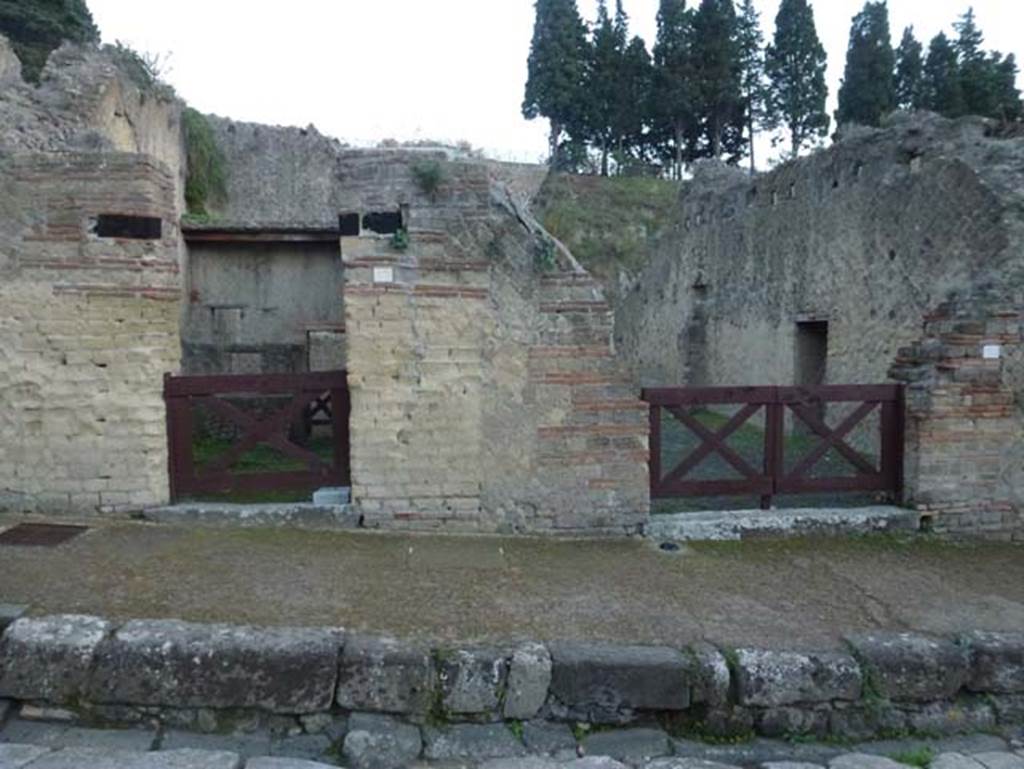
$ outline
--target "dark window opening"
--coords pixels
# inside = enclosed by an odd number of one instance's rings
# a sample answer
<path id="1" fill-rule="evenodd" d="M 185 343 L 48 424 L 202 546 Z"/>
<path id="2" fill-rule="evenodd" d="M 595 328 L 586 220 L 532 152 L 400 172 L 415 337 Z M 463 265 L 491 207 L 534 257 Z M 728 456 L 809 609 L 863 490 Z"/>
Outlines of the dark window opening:
<path id="1" fill-rule="evenodd" d="M 96 223 L 93 231 L 98 237 L 143 240 L 159 240 L 162 236 L 162 220 L 156 217 L 136 216 L 108 214 L 102 214 L 96 217 Z"/>
<path id="2" fill-rule="evenodd" d="M 378 234 L 387 235 L 394 234 L 403 228 L 403 219 L 401 211 L 393 212 L 378 212 L 368 213 L 363 216 L 363 229 Z"/>
<path id="3" fill-rule="evenodd" d="M 339 216 L 339 228 L 341 237 L 358 237 L 360 234 L 360 215 L 357 213 L 346 213 Z"/>

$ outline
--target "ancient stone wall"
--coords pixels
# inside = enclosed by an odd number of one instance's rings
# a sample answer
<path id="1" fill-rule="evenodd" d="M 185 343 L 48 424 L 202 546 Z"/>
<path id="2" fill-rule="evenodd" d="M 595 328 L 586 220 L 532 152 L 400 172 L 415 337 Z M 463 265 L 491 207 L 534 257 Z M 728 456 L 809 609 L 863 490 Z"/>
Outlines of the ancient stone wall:
<path id="1" fill-rule="evenodd" d="M 344 368 L 344 315 L 342 297 L 342 269 L 337 235 L 321 242 L 287 242 L 285 235 L 280 242 L 220 242 L 198 239 L 189 241 L 185 288 L 188 299 L 182 324 L 183 370 L 186 374 L 226 374 L 295 373 L 324 368 L 328 360 L 332 369 Z M 339 348 L 333 356 L 318 355 L 320 337 Z"/>
<path id="2" fill-rule="evenodd" d="M 344 156 L 344 210 L 362 213 L 401 211 L 408 244 L 397 248 L 392 236 L 369 233 L 342 239 L 350 383 L 353 498 L 367 526 L 505 531 L 634 532 L 646 518 L 646 424 L 641 406 L 610 351 L 611 315 L 597 285 L 551 243 L 479 163 L 445 163 L 445 185 L 432 194 L 417 188 L 408 154 L 352 152 Z"/>
<path id="3" fill-rule="evenodd" d="M 21 510 L 96 512 L 131 509 L 167 501 L 166 421 L 161 393 L 163 373 L 177 371 L 180 353 L 178 328 L 180 254 L 175 182 L 163 164 L 144 156 L 109 153 L 24 153 L 4 156 L 0 168 L 0 507 Z M 102 217 L 112 214 L 155 222 L 158 229 L 144 239 L 109 233 Z"/>
<path id="4" fill-rule="evenodd" d="M 723 169 L 703 169 L 681 194 L 676 231 L 664 236 L 639 282 L 616 309 L 616 345 L 631 360 L 636 378 L 644 386 L 809 384 L 812 376 L 826 385 L 884 382 L 901 348 L 950 330 L 924 325 L 954 295 L 970 294 L 977 286 L 996 286 L 1004 292 L 999 310 L 969 318 L 982 329 L 960 339 L 962 357 L 980 358 L 986 334 L 1012 334 L 1008 312 L 1019 315 L 1024 281 L 1024 137 L 999 135 L 995 126 L 973 118 L 953 123 L 933 116 L 901 116 L 886 130 L 862 131 L 817 154 L 754 178 Z M 1006 494 L 994 492 L 996 467 L 973 461 L 978 452 L 990 454 L 1011 445 L 1020 428 L 1020 369 L 1008 356 L 987 365 L 1007 378 L 1006 388 L 991 403 L 1007 410 L 1004 423 L 989 422 L 987 413 L 962 412 L 963 426 L 995 431 L 984 451 L 969 436 L 932 425 L 928 416 L 911 429 L 908 457 L 930 457 L 941 440 L 942 463 L 910 461 L 907 466 L 908 501 L 963 517 L 936 521 L 937 528 L 984 529 L 962 516 L 964 504 L 1004 520 Z M 806 372 L 807 347 L 797 340 L 803 332 L 823 331 L 827 323 L 823 372 Z M 940 401 L 946 376 L 934 378 L 934 403 Z M 969 400 L 984 397 L 969 390 L 961 394 Z M 1009 391 L 1017 393 L 1012 404 L 1003 401 Z M 1019 519 L 1020 504 L 1008 518 Z"/>

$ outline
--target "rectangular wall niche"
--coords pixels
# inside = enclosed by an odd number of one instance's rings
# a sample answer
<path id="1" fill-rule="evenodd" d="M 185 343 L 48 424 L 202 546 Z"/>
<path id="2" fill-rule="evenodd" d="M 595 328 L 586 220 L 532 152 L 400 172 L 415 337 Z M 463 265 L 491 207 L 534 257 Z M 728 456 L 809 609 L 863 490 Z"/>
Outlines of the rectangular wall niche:
<path id="1" fill-rule="evenodd" d="M 110 214 L 102 214 L 97 216 L 92 231 L 97 237 L 142 240 L 159 240 L 162 236 L 162 220 L 156 217 Z"/>

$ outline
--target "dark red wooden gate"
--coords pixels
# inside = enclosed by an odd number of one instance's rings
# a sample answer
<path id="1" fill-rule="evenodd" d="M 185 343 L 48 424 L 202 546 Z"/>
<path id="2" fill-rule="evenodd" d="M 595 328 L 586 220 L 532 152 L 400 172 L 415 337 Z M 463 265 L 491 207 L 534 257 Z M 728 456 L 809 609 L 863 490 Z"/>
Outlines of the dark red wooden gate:
<path id="1" fill-rule="evenodd" d="M 643 399 L 650 404 L 650 478 L 652 498 L 760 495 L 762 508 L 770 508 L 773 495 L 857 491 L 886 492 L 897 500 L 902 492 L 904 393 L 901 385 L 853 385 L 847 386 L 789 387 L 663 388 L 643 390 Z M 663 411 L 675 419 L 699 441 L 699 445 L 672 467 L 663 467 Z M 763 461 L 754 463 L 727 444 L 727 440 L 756 416 L 763 416 Z M 878 409 L 878 458 L 868 456 L 850 444 L 848 436 Z M 811 450 L 799 454 L 787 469 L 786 413 L 817 441 Z M 853 476 L 812 477 L 808 474 L 832 449 L 854 470 Z M 696 479 L 691 475 L 697 466 L 716 453 L 738 477 Z M 732 412 L 717 429 L 699 421 L 696 411 L 711 408 Z M 834 428 L 826 423 L 825 413 L 829 404 L 849 403 L 851 409 Z"/>
<path id="2" fill-rule="evenodd" d="M 169 468 L 172 499 L 177 500 L 211 494 L 317 490 L 322 487 L 350 485 L 349 454 L 349 425 L 350 403 L 346 371 L 286 375 L 165 376 L 164 388 L 169 442 Z M 196 407 L 232 428 L 234 435 L 222 452 L 202 467 L 196 461 Z M 246 454 L 261 445 L 269 447 L 288 460 L 289 470 L 275 470 L 272 466 L 260 472 L 238 472 L 234 468 Z M 330 424 L 330 461 L 305 446 L 294 436 Z M 272 406 L 249 412 L 241 404 L 254 401 Z"/>

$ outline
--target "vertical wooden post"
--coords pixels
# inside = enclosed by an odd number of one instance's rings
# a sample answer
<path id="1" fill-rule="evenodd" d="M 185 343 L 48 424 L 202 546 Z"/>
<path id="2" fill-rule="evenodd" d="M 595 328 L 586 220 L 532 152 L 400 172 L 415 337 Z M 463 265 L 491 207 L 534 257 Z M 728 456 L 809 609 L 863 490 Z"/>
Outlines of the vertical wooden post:
<path id="1" fill-rule="evenodd" d="M 650 492 L 652 499 L 657 497 L 662 476 L 661 455 L 661 406 L 651 404 L 649 411 L 649 458 Z"/>
<path id="2" fill-rule="evenodd" d="M 345 485 L 351 485 L 350 436 L 349 432 L 351 404 L 349 389 L 345 388 L 335 388 L 331 390 L 331 405 L 332 427 L 334 447 L 334 463 L 335 469 L 344 480 Z"/>
<path id="3" fill-rule="evenodd" d="M 765 436 L 764 459 L 764 474 L 771 482 L 773 489 L 772 494 L 761 496 L 761 509 L 770 511 L 777 482 L 784 470 L 784 426 L 785 406 L 779 401 L 777 388 L 771 388 L 768 401 L 765 405 Z"/>
<path id="4" fill-rule="evenodd" d="M 170 467 L 172 501 L 178 501 L 183 489 L 190 488 L 194 478 L 193 435 L 193 419 L 191 399 L 187 396 L 179 396 L 165 395 L 168 418 L 169 459 Z"/>

